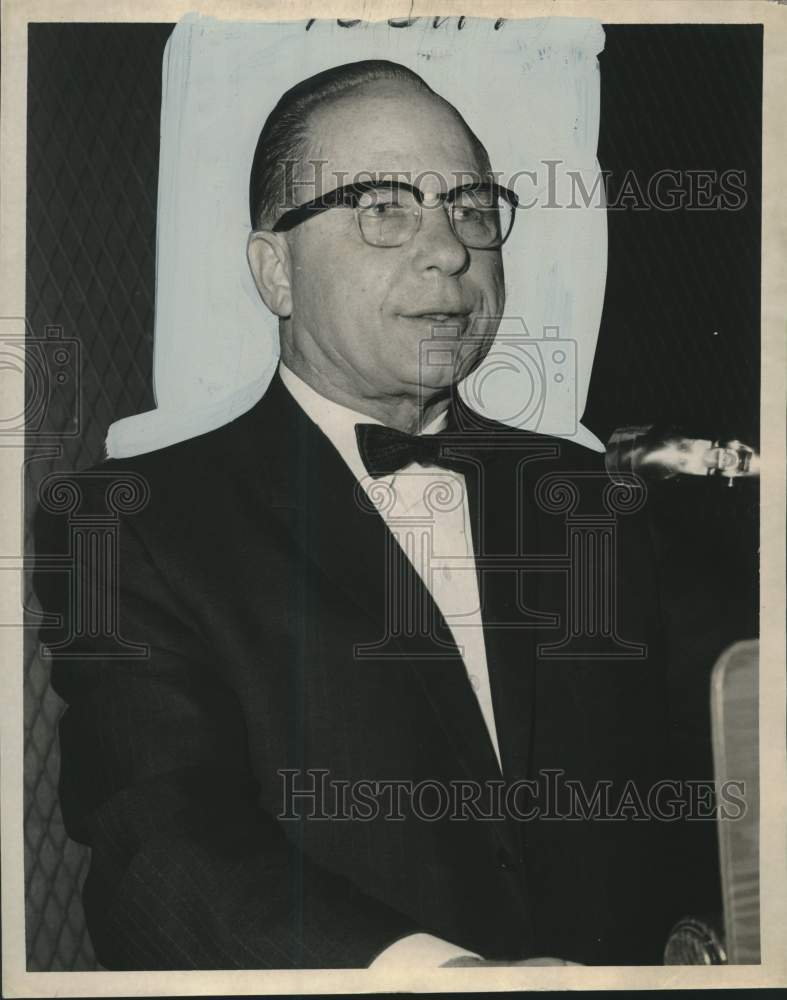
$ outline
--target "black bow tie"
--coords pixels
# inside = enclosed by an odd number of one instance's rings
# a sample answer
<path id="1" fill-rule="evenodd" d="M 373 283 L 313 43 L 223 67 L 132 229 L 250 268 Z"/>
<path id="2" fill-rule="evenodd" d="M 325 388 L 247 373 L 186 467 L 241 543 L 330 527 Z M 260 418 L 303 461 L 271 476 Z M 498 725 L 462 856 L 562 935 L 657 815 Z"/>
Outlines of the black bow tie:
<path id="1" fill-rule="evenodd" d="M 464 471 L 462 462 L 443 453 L 448 451 L 448 438 L 440 434 L 413 435 L 378 424 L 356 424 L 355 429 L 358 446 L 361 457 L 370 475 L 375 478 L 393 474 L 413 462 L 425 465 L 434 465 L 457 471 Z"/>

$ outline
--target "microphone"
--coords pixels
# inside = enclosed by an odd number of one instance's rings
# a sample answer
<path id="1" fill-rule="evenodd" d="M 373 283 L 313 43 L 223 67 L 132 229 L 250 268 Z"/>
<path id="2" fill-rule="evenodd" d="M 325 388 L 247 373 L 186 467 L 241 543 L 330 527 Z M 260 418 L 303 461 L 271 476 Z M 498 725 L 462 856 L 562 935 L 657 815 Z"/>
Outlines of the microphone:
<path id="1" fill-rule="evenodd" d="M 690 437 L 683 429 L 670 426 L 646 425 L 617 428 L 608 440 L 605 461 L 606 469 L 614 479 L 615 474 L 635 473 L 648 480 L 666 480 L 680 475 L 709 476 L 725 479 L 731 488 L 735 480 L 742 477 L 758 477 L 760 472 L 760 455 L 755 449 L 736 439 L 703 439 Z"/>

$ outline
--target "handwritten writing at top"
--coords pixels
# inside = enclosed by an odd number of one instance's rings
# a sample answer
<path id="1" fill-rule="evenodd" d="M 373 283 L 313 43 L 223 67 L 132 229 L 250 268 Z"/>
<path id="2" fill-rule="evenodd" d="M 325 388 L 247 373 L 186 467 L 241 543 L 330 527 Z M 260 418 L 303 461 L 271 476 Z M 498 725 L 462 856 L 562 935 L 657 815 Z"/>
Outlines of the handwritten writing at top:
<path id="1" fill-rule="evenodd" d="M 466 16 L 460 16 L 456 18 L 448 17 L 433 17 L 432 22 L 432 28 L 438 28 L 449 22 L 456 22 L 456 30 L 462 30 L 466 22 Z M 406 28 L 424 19 L 418 16 L 413 18 L 396 18 L 388 19 L 388 25 L 395 28 Z M 343 28 L 351 28 L 363 23 L 362 19 L 337 19 L 337 24 Z M 505 22 L 506 18 L 497 18 L 494 24 L 494 30 L 499 30 Z M 309 19 L 306 24 L 305 28 L 308 32 L 318 19 Z"/>

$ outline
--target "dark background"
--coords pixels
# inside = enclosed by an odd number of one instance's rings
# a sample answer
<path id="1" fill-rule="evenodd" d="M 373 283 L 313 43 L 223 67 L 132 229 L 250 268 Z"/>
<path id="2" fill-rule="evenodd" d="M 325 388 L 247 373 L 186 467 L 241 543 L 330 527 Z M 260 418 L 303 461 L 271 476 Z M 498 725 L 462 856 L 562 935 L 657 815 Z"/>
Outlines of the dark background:
<path id="1" fill-rule="evenodd" d="M 628 170 L 634 171 L 643 189 L 656 170 L 745 170 L 747 202 L 742 211 L 608 211 L 609 259 L 605 304 L 585 420 L 605 441 L 610 430 L 625 424 L 680 423 L 692 430 L 723 433 L 726 428 L 749 441 L 758 428 L 759 392 L 762 34 L 759 26 L 605 26 L 606 45 L 599 59 L 601 71 L 601 114 L 598 158 L 602 167 L 611 171 L 610 196 Z"/>
<path id="2" fill-rule="evenodd" d="M 745 170 L 747 202 L 740 212 L 619 211 L 609 212 L 609 263 L 605 306 L 585 421 L 604 440 L 613 428 L 629 424 L 676 423 L 704 435 L 733 433 L 750 443 L 758 441 L 762 30 L 759 26 L 611 26 L 601 56 L 601 130 L 598 160 L 617 180 L 633 169 L 644 187 L 657 169 Z M 38 432 L 77 431 L 53 444 L 39 434 L 28 438 L 28 505 L 42 477 L 53 469 L 86 468 L 101 459 L 105 432 L 112 421 L 152 408 L 155 230 L 162 53 L 172 25 L 34 24 L 29 28 L 27 253 L 27 314 L 30 336 L 42 339 L 53 324 L 81 345 L 80 375 L 55 392 Z M 687 676 L 684 705 L 686 767 L 702 775 L 708 766 L 707 674 L 712 662 L 708 651 L 756 633 L 757 503 L 755 483 L 739 482 L 730 490 L 713 481 L 685 479 L 653 489 L 654 536 L 664 587 L 664 615 L 687 624 L 685 639 L 672 651 L 672 669 Z M 66 839 L 56 799 L 58 760 L 55 726 L 61 709 L 36 650 L 35 629 L 30 628 L 26 654 L 25 817 L 28 967 L 33 970 L 94 968 L 76 887 L 85 872 L 86 852 Z M 705 885 L 715 878 L 715 859 L 702 853 L 685 859 L 687 873 L 703 868 Z M 723 602 L 709 596 L 695 572 L 698 566 L 722 580 Z"/>

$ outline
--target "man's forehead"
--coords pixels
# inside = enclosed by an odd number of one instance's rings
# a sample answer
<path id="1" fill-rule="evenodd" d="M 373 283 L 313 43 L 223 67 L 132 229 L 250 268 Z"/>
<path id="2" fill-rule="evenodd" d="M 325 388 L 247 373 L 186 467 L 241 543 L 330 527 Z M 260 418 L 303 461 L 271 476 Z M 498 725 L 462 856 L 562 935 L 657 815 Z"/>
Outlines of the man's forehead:
<path id="1" fill-rule="evenodd" d="M 415 183 L 424 190 L 446 190 L 462 182 L 463 177 L 484 172 L 488 169 L 482 149 L 453 108 L 437 97 L 408 86 L 395 86 L 389 92 L 379 89 L 343 96 L 315 112 L 310 123 L 307 159 L 319 161 L 319 170 L 315 171 L 312 164 L 305 164 L 306 173 L 321 173 L 321 189 L 372 177 L 387 177 Z"/>

